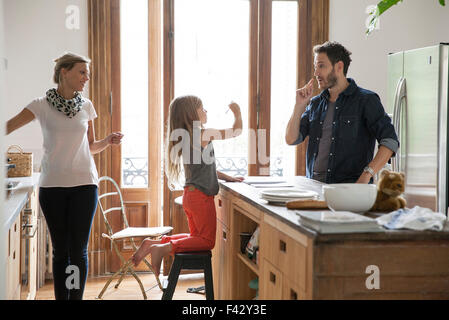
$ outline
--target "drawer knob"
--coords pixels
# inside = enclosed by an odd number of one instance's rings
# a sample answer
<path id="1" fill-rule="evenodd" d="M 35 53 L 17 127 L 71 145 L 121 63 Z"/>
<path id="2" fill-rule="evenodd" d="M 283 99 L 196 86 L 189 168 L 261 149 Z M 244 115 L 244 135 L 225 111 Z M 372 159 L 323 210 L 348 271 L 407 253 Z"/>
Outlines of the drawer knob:
<path id="1" fill-rule="evenodd" d="M 298 296 L 296 292 L 295 291 L 291 289 L 290 292 L 290 300 L 298 300 Z"/>
<path id="2" fill-rule="evenodd" d="M 280 240 L 279 246 L 280 250 L 281 251 L 285 253 L 286 253 L 286 243 L 284 241 Z"/>
<path id="3" fill-rule="evenodd" d="M 276 275 L 271 272 L 270 273 L 270 280 L 272 283 L 276 283 Z"/>

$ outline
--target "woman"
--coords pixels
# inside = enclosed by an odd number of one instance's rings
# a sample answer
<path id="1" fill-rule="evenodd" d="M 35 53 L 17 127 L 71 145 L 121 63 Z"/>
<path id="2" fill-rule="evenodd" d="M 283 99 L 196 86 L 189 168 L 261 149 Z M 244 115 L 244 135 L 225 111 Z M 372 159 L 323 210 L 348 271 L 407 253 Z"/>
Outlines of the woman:
<path id="1" fill-rule="evenodd" d="M 92 102 L 80 94 L 89 79 L 89 59 L 68 52 L 56 60 L 53 79 L 58 87 L 47 91 L 45 96 L 34 100 L 29 104 L 16 116 L 7 122 L 7 135 L 37 118 L 40 123 L 43 136 L 44 155 L 42 159 L 39 186 L 39 201 L 48 226 L 53 246 L 53 272 L 55 299 L 60 300 L 82 300 L 88 272 L 88 262 L 87 249 L 92 221 L 96 210 L 98 198 L 98 175 L 92 155 L 102 151 L 112 144 L 120 145 L 123 135 L 119 132 L 113 133 L 103 140 L 96 141 L 93 121 L 97 116 Z M 76 278 L 73 270 L 79 271 L 79 282 Z"/>

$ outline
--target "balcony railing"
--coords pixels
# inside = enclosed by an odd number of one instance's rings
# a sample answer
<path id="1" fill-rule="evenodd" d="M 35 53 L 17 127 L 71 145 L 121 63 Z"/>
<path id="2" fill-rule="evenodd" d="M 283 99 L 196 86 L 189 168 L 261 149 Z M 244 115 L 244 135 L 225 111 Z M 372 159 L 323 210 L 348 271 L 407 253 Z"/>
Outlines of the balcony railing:
<path id="1" fill-rule="evenodd" d="M 135 157 L 131 158 L 124 158 L 123 163 L 123 178 L 124 186 L 131 187 L 148 185 L 148 163 L 147 158 L 141 157 Z M 231 176 L 246 176 L 248 173 L 248 163 L 247 158 L 241 157 L 216 157 L 216 168 L 220 171 Z M 270 176 L 283 176 L 283 164 L 282 157 L 272 157 L 270 160 Z"/>
<path id="2" fill-rule="evenodd" d="M 148 159 L 145 157 L 135 157 L 131 158 L 123 158 L 123 185 L 127 187 L 146 186 L 148 185 Z"/>

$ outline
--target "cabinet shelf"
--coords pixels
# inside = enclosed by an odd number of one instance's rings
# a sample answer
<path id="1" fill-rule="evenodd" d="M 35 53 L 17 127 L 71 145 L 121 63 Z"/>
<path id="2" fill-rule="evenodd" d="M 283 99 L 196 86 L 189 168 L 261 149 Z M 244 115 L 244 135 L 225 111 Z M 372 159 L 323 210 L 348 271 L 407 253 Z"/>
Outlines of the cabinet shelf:
<path id="1" fill-rule="evenodd" d="M 237 253 L 237 257 L 246 265 L 258 276 L 259 276 L 259 266 L 257 265 L 253 262 L 245 255 L 244 255 L 241 253 Z"/>

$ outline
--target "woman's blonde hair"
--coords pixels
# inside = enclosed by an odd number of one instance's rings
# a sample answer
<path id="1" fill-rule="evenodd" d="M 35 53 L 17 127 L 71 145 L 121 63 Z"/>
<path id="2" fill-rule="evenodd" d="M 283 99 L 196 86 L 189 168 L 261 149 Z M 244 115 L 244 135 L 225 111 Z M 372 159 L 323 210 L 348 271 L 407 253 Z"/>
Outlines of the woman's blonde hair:
<path id="1" fill-rule="evenodd" d="M 171 187 L 180 182 L 182 169 L 183 169 L 181 160 L 182 152 L 182 148 L 178 148 L 176 153 L 172 154 L 174 146 L 182 141 L 183 137 L 182 136 L 172 137 L 173 131 L 179 129 L 183 130 L 182 132 L 189 134 L 190 146 L 193 142 L 193 128 L 195 120 L 196 121 L 200 122 L 197 110 L 203 106 L 201 99 L 192 95 L 186 95 L 174 99 L 169 106 L 169 114 L 167 123 L 165 156 L 166 166 L 166 174 L 169 186 Z"/>
<path id="2" fill-rule="evenodd" d="M 73 68 L 76 63 L 89 63 L 92 61 L 91 60 L 83 56 L 68 52 L 53 61 L 57 63 L 56 64 L 54 69 L 54 73 L 53 80 L 56 84 L 60 84 L 61 78 L 61 69 L 63 68 L 69 70 Z"/>

